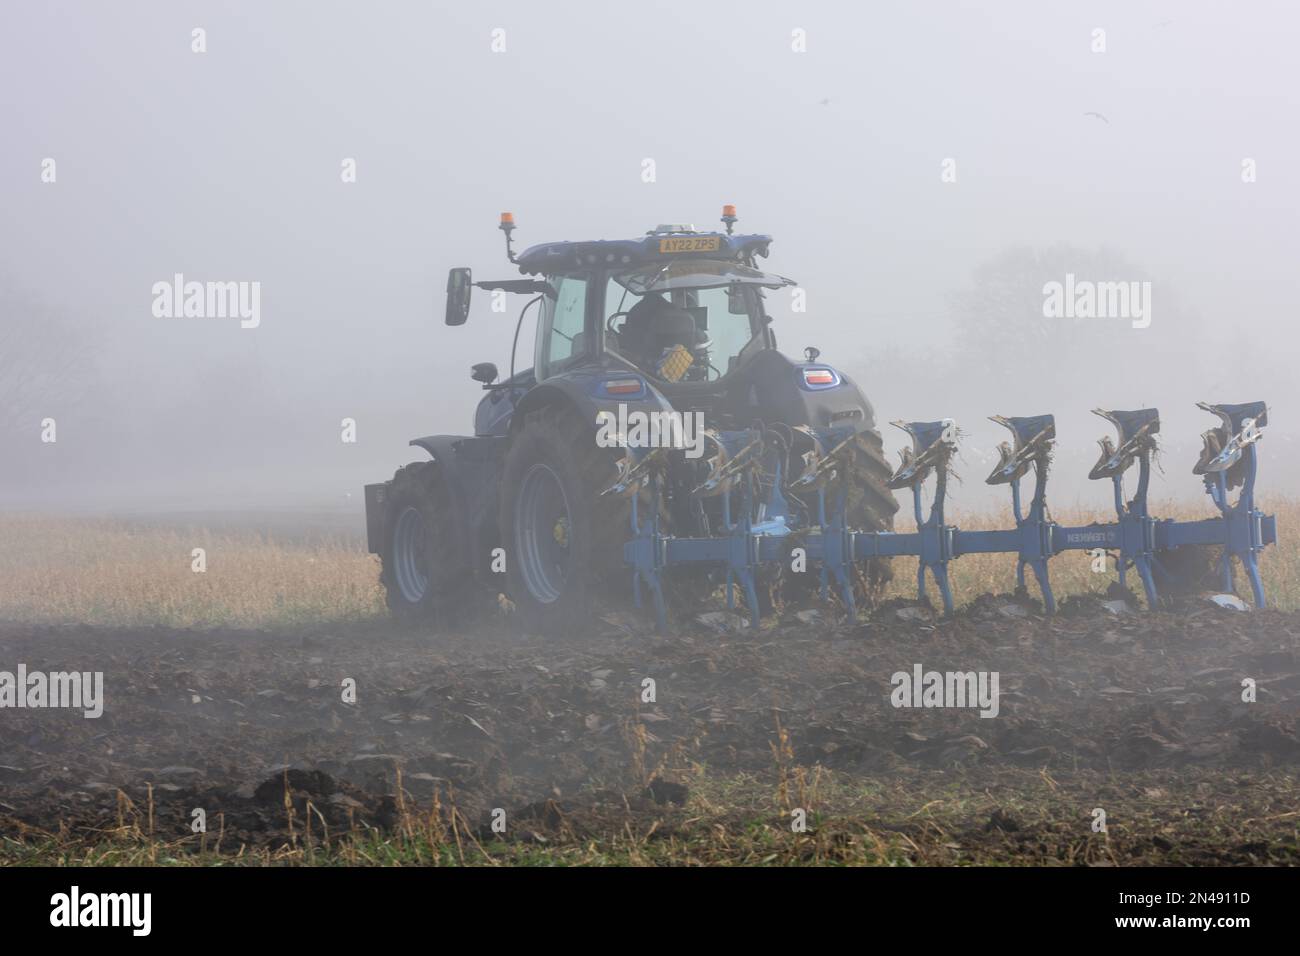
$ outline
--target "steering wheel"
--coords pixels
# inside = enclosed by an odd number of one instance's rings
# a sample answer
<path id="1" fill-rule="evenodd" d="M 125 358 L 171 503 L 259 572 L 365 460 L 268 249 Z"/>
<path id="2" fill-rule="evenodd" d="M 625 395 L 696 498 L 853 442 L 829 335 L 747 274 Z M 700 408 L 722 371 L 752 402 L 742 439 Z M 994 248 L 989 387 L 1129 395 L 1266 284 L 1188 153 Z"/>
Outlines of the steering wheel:
<path id="1" fill-rule="evenodd" d="M 605 330 L 612 333 L 616 331 L 613 327 L 614 320 L 620 317 L 626 318 L 629 313 L 626 311 L 612 313 L 605 321 Z"/>

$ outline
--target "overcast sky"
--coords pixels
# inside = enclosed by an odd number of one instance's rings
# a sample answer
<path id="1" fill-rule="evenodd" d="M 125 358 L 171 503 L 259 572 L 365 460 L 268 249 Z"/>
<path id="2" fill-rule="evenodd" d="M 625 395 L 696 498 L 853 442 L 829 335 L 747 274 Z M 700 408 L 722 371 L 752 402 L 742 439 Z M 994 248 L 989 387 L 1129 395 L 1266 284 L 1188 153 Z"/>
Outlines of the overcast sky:
<path id="1" fill-rule="evenodd" d="M 785 293 L 771 303 L 786 352 L 811 344 L 851 375 L 887 344 L 915 357 L 952 346 L 960 317 L 952 305 L 985 264 L 1012 247 L 1107 249 L 1153 283 L 1152 333 L 1181 314 L 1200 316 L 1183 343 L 1223 367 L 1218 382 L 1197 382 L 1174 360 L 1124 372 L 1128 395 L 1045 388 L 1037 408 L 954 407 L 980 447 L 994 438 L 982 415 L 1058 412 L 1064 444 L 1089 461 L 1104 423 L 1086 421 L 1088 408 L 1157 403 L 1185 443 L 1212 421 L 1189 406 L 1195 398 L 1272 403 L 1275 465 L 1263 483 L 1296 491 L 1297 388 L 1288 367 L 1297 352 L 1300 242 L 1300 14 L 1293 3 L 811 3 L 65 2 L 11 1 L 0 10 L 0 273 L 8 324 L 35 312 L 70 326 L 95 345 L 93 407 L 64 410 L 57 387 L 41 398 L 58 421 L 58 448 L 40 448 L 38 421 L 6 436 L 10 460 L 25 463 L 0 481 L 0 503 L 337 501 L 413 458 L 410 436 L 468 431 L 478 393 L 467 372 L 479 360 L 507 366 L 516 310 L 493 315 L 481 293 L 468 326 L 451 330 L 440 323 L 446 269 L 467 264 L 479 278 L 509 277 L 496 216 L 514 211 L 518 243 L 637 236 L 660 221 L 714 227 L 722 203 L 738 205 L 742 229 L 775 235 L 769 266 L 808 289 L 808 312 L 791 315 Z M 154 316 L 152 286 L 179 272 L 188 279 L 261 282 L 261 323 Z M 923 380 L 881 395 L 862 382 L 883 419 L 940 415 Z M 1160 490 L 1196 495 L 1199 486 L 1180 457 Z M 1144 330 L 1114 325 L 1116 355 Z M 358 443 L 339 441 L 341 418 L 358 420 Z M 982 397 L 990 369 L 966 366 Z M 342 182 L 341 163 L 355 159 L 356 183 Z M 194 28 L 205 30 L 206 53 L 192 52 Z M 56 182 L 41 182 L 45 159 L 55 159 Z"/>

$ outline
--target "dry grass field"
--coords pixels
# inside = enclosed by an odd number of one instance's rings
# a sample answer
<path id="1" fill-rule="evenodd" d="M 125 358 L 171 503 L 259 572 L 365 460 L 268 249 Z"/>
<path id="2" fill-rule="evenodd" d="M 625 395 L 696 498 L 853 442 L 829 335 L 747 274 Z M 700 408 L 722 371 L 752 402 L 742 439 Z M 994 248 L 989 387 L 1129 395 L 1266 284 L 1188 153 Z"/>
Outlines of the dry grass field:
<path id="1" fill-rule="evenodd" d="M 251 531 L 195 532 L 139 526 L 113 520 L 9 514 L 0 516 L 0 619 L 29 623 L 89 623 L 122 626 L 128 625 L 266 627 L 376 618 L 386 613 L 378 579 L 378 560 L 343 538 L 285 541 Z M 1265 507 L 1279 518 L 1281 543 L 1266 550 L 1260 562 L 1270 603 L 1283 610 L 1300 609 L 1300 547 L 1290 530 L 1300 525 L 1300 501 L 1274 497 Z M 952 565 L 954 591 L 959 607 L 981 594 L 1010 592 L 1014 586 L 1014 561 L 1009 555 L 968 555 Z M 1086 551 L 1060 555 L 1049 564 L 1058 598 L 1080 593 L 1104 593 L 1114 574 L 1093 574 Z M 914 596 L 915 560 L 897 558 L 887 598 Z M 969 516 L 957 513 L 949 519 L 968 529 L 1001 527 L 1009 520 L 1002 514 Z M 1159 516 L 1191 519 L 1207 516 L 1202 506 L 1160 503 L 1152 510 Z M 1070 525 L 1109 520 L 1106 512 L 1055 512 L 1057 520 Z M 206 572 L 192 571 L 194 548 L 205 549 Z M 900 516 L 899 530 L 910 529 L 910 517 Z M 1129 584 L 1140 591 L 1134 575 Z"/>
<path id="2" fill-rule="evenodd" d="M 138 526 L 114 520 L 3 514 L 0 518 L 0 620 L 34 623 L 85 623 L 124 626 L 135 625 L 260 627 L 357 620 L 385 613 L 376 559 L 341 539 L 283 542 L 253 531 L 197 532 Z M 206 571 L 195 572 L 192 554 L 197 547 L 205 551 Z"/>

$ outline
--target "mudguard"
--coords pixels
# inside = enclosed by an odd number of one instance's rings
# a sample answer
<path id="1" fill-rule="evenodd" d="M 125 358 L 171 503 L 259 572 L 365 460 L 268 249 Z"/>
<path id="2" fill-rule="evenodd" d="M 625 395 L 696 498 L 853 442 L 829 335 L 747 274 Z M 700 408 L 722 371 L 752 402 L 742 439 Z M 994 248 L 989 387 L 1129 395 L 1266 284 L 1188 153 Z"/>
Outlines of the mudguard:
<path id="1" fill-rule="evenodd" d="M 598 426 L 597 413 L 604 411 L 617 415 L 620 404 L 649 412 L 673 410 L 673 405 L 641 373 L 624 367 L 592 367 L 588 366 L 559 374 L 546 380 L 527 393 L 516 408 L 511 423 L 511 431 L 516 432 L 522 427 L 529 413 L 545 407 L 555 406 L 570 408 L 595 431 Z M 626 382 L 634 379 L 642 383 L 639 391 L 626 394 L 609 394 L 604 387 L 609 382 Z"/>
<path id="2" fill-rule="evenodd" d="M 755 420 L 818 427 L 849 427 L 858 432 L 875 428 L 874 409 L 856 384 L 846 375 L 823 363 L 795 363 L 776 350 L 767 349 L 757 353 L 750 362 L 736 371 L 720 407 L 739 424 L 746 425 Z M 814 373 L 826 373 L 824 385 Z"/>
<path id="3" fill-rule="evenodd" d="M 449 435 L 435 435 L 412 439 L 409 444 L 424 449 L 439 464 L 452 505 L 457 545 L 479 575 L 488 566 L 487 557 L 496 540 L 496 514 L 498 479 L 508 440 L 503 437 L 473 437 Z M 367 539 L 370 551 L 378 554 L 383 546 L 386 516 L 385 511 L 387 483 L 366 486 Z"/>

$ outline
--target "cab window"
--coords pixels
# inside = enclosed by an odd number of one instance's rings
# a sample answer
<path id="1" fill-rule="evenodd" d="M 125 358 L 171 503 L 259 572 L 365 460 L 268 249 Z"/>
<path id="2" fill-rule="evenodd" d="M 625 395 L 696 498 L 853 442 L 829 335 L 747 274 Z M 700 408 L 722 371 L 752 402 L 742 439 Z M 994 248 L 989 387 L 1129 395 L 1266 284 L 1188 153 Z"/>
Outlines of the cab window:
<path id="1" fill-rule="evenodd" d="M 680 375 L 668 381 L 716 381 L 734 369 L 742 351 L 755 336 L 758 290 L 736 286 L 731 288 L 674 288 L 651 294 L 673 309 L 688 313 L 694 321 L 695 333 L 688 345 L 693 349 L 692 361 Z M 637 335 L 635 317 L 630 324 L 628 315 L 644 298 L 624 276 L 615 276 L 608 279 L 604 294 L 602 326 L 606 348 L 614 350 L 650 374 L 659 377 L 658 365 L 666 346 L 673 344 L 656 338 Z"/>
<path id="2" fill-rule="evenodd" d="M 538 339 L 536 365 L 540 372 L 539 377 L 549 377 L 571 364 L 588 352 L 585 333 L 587 279 L 565 276 L 550 279 L 556 290 L 555 297 L 546 296 L 542 334 Z"/>

